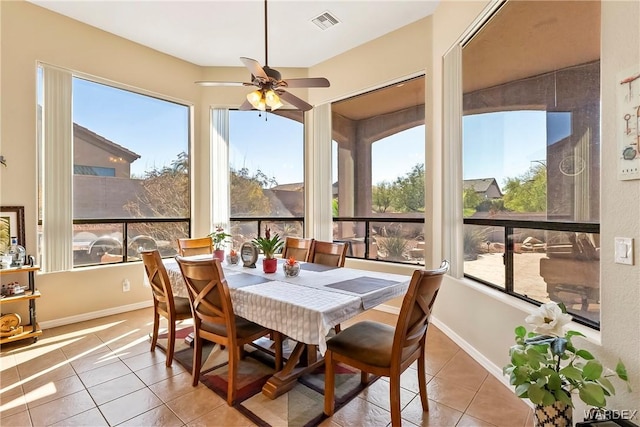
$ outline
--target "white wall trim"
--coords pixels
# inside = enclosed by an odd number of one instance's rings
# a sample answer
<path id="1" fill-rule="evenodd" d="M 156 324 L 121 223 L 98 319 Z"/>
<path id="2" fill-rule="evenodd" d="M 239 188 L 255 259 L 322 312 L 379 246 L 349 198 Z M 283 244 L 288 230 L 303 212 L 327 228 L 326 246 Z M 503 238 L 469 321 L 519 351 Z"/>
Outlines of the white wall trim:
<path id="1" fill-rule="evenodd" d="M 82 314 L 38 323 L 42 329 L 47 329 L 86 321 L 108 316 L 123 313 L 153 306 L 153 301 L 150 300 L 137 303 L 115 307 L 107 309 Z"/>

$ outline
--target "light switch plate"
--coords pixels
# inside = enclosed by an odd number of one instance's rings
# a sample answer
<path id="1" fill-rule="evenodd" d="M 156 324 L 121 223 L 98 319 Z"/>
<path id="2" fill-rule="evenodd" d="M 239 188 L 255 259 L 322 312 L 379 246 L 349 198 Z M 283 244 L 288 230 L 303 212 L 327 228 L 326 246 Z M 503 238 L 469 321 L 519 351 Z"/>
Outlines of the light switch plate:
<path id="1" fill-rule="evenodd" d="M 629 265 L 633 265 L 634 252 L 633 249 L 633 238 L 629 238 L 615 237 L 615 263 Z"/>

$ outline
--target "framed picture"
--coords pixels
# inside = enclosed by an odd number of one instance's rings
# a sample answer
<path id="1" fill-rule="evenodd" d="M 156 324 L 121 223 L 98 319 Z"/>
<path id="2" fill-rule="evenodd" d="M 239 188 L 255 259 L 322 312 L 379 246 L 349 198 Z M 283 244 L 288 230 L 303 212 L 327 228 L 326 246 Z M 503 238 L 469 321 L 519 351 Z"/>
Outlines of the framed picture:
<path id="1" fill-rule="evenodd" d="M 24 207 L 20 206 L 0 206 L 0 253 L 4 253 L 9 250 L 11 243 L 11 237 L 18 237 L 18 243 L 25 248 L 25 230 Z"/>

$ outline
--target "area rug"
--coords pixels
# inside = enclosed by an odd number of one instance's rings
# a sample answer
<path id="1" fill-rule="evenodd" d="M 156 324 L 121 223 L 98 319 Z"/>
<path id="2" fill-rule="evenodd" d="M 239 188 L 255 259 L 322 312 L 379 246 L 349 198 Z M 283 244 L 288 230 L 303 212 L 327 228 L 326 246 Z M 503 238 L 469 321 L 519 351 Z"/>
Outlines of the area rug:
<path id="1" fill-rule="evenodd" d="M 246 357 L 239 363 L 237 399 L 234 407 L 258 426 L 302 426 L 309 427 L 319 425 L 326 417 L 323 413 L 324 385 L 324 365 L 313 372 L 300 378 L 296 386 L 286 394 L 272 400 L 261 393 L 262 386 L 275 373 L 273 356 L 246 346 Z M 205 341 L 203 348 L 203 364 L 200 377 L 201 382 L 224 399 L 226 399 L 228 353 L 218 345 Z M 336 410 L 345 405 L 366 387 L 360 383 L 360 371 L 347 366 L 338 365 L 335 370 L 335 382 Z M 173 359 L 191 373 L 193 350 L 184 338 L 193 330 L 190 326 L 176 331 L 176 341 Z M 167 334 L 159 334 L 157 346 L 165 351 L 167 341 Z M 264 339 L 260 345 L 268 346 L 268 340 Z M 285 357 L 288 352 L 285 345 Z"/>

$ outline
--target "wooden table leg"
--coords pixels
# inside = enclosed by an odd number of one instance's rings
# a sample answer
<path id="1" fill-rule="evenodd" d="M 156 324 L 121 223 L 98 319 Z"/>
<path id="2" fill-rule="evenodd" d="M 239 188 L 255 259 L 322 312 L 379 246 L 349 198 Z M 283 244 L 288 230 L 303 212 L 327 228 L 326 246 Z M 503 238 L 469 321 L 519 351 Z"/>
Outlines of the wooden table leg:
<path id="1" fill-rule="evenodd" d="M 318 359 L 315 345 L 308 344 L 297 342 L 295 347 L 284 367 L 281 371 L 275 373 L 265 384 L 262 389 L 263 394 L 269 398 L 274 399 L 292 389 L 296 385 L 297 380 L 300 376 L 313 370 L 325 363 L 323 358 Z M 302 363 L 300 367 L 298 365 L 302 358 L 303 362 L 314 360 L 310 363 Z M 307 350 L 307 356 L 304 358 L 302 357 L 305 350 Z M 309 355 L 313 352 L 313 357 Z"/>

